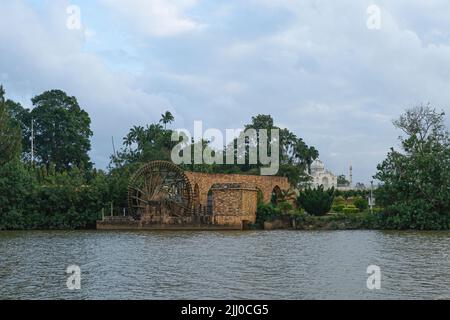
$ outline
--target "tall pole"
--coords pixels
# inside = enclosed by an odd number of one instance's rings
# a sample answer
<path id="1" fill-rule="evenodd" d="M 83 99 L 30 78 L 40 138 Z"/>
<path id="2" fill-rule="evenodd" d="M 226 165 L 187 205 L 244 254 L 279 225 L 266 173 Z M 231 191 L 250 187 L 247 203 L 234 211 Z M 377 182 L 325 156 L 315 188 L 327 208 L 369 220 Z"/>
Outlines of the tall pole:
<path id="1" fill-rule="evenodd" d="M 113 152 L 114 156 L 116 156 L 116 152 L 114 140 L 114 137 L 113 136 L 111 137 L 112 143 Z"/>
<path id="2" fill-rule="evenodd" d="M 373 214 L 373 179 L 371 182 L 371 187 L 370 202 L 370 206 L 371 214 Z"/>
<path id="3" fill-rule="evenodd" d="M 34 162 L 34 119 L 31 119 L 31 163 L 33 166 Z"/>
<path id="4" fill-rule="evenodd" d="M 352 170 L 352 165 L 350 165 L 349 170 L 349 178 L 350 188 L 352 188 L 353 181 Z"/>

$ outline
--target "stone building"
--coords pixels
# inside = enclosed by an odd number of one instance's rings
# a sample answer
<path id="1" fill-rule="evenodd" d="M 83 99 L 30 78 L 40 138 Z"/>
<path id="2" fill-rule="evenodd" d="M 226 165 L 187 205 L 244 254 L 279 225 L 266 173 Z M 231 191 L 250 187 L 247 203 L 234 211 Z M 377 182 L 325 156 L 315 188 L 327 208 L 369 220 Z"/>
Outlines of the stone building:
<path id="1" fill-rule="evenodd" d="M 324 164 L 321 160 L 317 159 L 311 165 L 311 171 L 310 175 L 312 179 L 311 187 L 315 188 L 323 185 L 324 189 L 328 189 L 333 187 L 336 188 L 337 186 L 337 176 L 329 170 L 325 168 Z"/>
<path id="2" fill-rule="evenodd" d="M 218 225 L 236 225 L 245 229 L 245 226 L 250 223 L 255 223 L 256 219 L 257 199 L 257 189 L 253 186 L 242 183 L 228 183 L 224 184 L 214 184 L 211 189 L 212 204 L 213 224 Z"/>
<path id="3" fill-rule="evenodd" d="M 338 177 L 334 173 L 329 170 L 325 168 L 325 166 L 321 160 L 317 159 L 311 165 L 311 171 L 310 175 L 312 179 L 311 187 L 315 188 L 323 184 L 324 189 L 329 189 L 333 187 L 338 190 L 345 191 L 353 189 L 352 176 L 352 167 L 350 164 L 349 170 L 348 183 L 344 185 L 338 184 Z"/>
<path id="4" fill-rule="evenodd" d="M 274 176 L 245 175 L 239 174 L 214 174 L 195 172 L 186 171 L 185 174 L 189 180 L 192 186 L 194 195 L 194 203 L 199 204 L 206 205 L 208 201 L 208 194 L 214 184 L 224 184 L 237 183 L 256 188 L 261 197 L 263 202 L 268 203 L 271 201 L 272 192 L 278 192 L 282 190 L 288 190 L 290 187 L 289 183 L 286 177 Z"/>
<path id="5" fill-rule="evenodd" d="M 152 230 L 230 230 L 246 229 L 247 224 L 255 223 L 258 200 L 269 204 L 274 195 L 279 195 L 282 190 L 287 190 L 291 187 L 286 177 L 231 174 L 212 174 L 184 171 L 179 167 L 167 161 L 155 161 L 144 165 L 131 177 L 128 188 L 128 216 L 110 217 L 103 216 L 101 221 L 97 221 L 97 229 L 129 229 Z"/>
<path id="6" fill-rule="evenodd" d="M 277 194 L 283 190 L 287 190 L 291 187 L 286 177 L 272 176 L 243 175 L 239 174 L 212 174 L 193 172 L 184 172 L 193 187 L 194 207 L 198 210 L 204 208 L 212 215 L 213 224 L 223 226 L 238 228 L 245 228 L 246 224 L 255 222 L 258 199 L 266 203 L 270 203 L 273 194 Z"/>

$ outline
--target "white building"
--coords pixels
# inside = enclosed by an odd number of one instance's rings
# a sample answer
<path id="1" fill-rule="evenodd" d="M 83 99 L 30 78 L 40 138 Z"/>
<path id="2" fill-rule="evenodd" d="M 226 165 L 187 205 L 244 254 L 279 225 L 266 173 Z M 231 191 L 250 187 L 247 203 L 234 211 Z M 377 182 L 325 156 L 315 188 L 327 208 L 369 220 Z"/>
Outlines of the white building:
<path id="1" fill-rule="evenodd" d="M 321 185 L 323 185 L 324 189 L 328 189 L 332 187 L 337 188 L 337 176 L 333 173 L 325 168 L 324 164 L 321 160 L 317 159 L 311 165 L 311 172 L 310 176 L 312 177 L 311 186 L 311 187 L 315 188 Z"/>
<path id="2" fill-rule="evenodd" d="M 321 160 L 317 159 L 311 165 L 311 171 L 310 175 L 312 179 L 311 184 L 311 188 L 316 188 L 323 184 L 324 189 L 328 189 L 333 187 L 336 189 L 344 191 L 352 189 L 352 166 L 350 166 L 349 177 L 349 185 L 338 185 L 337 180 L 337 176 L 332 172 L 326 168 Z"/>

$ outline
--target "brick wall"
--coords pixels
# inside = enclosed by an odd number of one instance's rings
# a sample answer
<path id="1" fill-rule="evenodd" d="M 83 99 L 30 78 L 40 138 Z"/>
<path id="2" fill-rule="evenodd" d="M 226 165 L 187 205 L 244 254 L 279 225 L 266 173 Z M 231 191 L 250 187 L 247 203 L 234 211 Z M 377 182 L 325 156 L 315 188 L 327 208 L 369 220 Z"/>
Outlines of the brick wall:
<path id="1" fill-rule="evenodd" d="M 192 172 L 184 172 L 192 184 L 193 191 L 197 189 L 198 191 L 198 203 L 203 206 L 207 206 L 207 196 L 209 191 L 214 184 L 221 183 L 241 183 L 251 187 L 259 189 L 262 193 L 265 204 L 270 202 L 273 189 L 277 186 L 282 190 L 286 190 L 290 188 L 287 178 L 284 177 L 272 176 L 244 175 L 236 174 L 212 174 Z"/>

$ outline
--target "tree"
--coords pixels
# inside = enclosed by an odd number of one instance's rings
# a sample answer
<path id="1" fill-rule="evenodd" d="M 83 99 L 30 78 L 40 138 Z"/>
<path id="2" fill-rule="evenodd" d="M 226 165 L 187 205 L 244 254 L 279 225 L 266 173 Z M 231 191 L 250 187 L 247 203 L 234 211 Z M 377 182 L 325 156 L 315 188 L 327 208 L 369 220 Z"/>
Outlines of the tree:
<path id="1" fill-rule="evenodd" d="M 13 119 L 10 113 L 6 103 L 4 95 L 5 93 L 3 86 L 0 86 L 0 166 L 14 159 L 18 159 L 20 155 L 21 149 L 21 136 L 20 129 L 18 125 Z"/>
<path id="2" fill-rule="evenodd" d="M 310 214 L 319 216 L 324 215 L 330 211 L 331 209 L 334 197 L 334 188 L 324 190 L 323 186 L 318 186 L 320 187 L 314 189 L 308 188 L 301 192 L 297 199 L 298 205 L 306 210 L 306 212 Z"/>
<path id="3" fill-rule="evenodd" d="M 358 190 L 366 190 L 366 187 L 364 183 L 358 182 L 355 184 L 355 189 Z"/>
<path id="4" fill-rule="evenodd" d="M 123 147 L 121 151 L 111 157 L 112 163 L 118 166 L 123 166 L 156 160 L 165 160 L 170 161 L 172 148 L 176 143 L 171 140 L 172 131 L 164 129 L 159 123 L 155 123 L 145 126 L 147 127 L 137 126 L 133 126 L 128 133 L 123 139 Z"/>
<path id="5" fill-rule="evenodd" d="M 264 129 L 268 130 L 268 136 L 270 140 L 270 129 L 279 129 L 280 141 L 280 167 L 278 173 L 278 175 L 287 177 L 292 186 L 299 187 L 304 183 L 308 182 L 310 178 L 307 174 L 311 164 L 319 155 L 318 151 L 314 147 L 310 147 L 304 142 L 302 138 L 298 138 L 295 134 L 291 132 L 286 128 L 282 129 L 274 125 L 273 118 L 269 115 L 260 114 L 252 118 L 252 122 L 244 127 L 247 129 L 255 129 L 257 130 Z M 258 169 L 261 165 L 257 165 Z"/>
<path id="6" fill-rule="evenodd" d="M 164 124 L 164 128 L 165 130 L 168 123 L 172 123 L 174 120 L 174 118 L 170 111 L 166 111 L 165 113 L 161 115 L 161 118 L 160 123 L 162 123 Z"/>
<path id="7" fill-rule="evenodd" d="M 350 184 L 348 180 L 347 180 L 345 175 L 342 174 L 337 177 L 337 184 L 340 185 L 348 185 Z"/>
<path id="8" fill-rule="evenodd" d="M 278 198 L 276 198 L 276 203 L 287 202 L 292 202 L 296 200 L 297 195 L 295 191 L 296 190 L 290 189 L 287 190 L 282 190 L 277 194 L 274 195 Z"/>
<path id="9" fill-rule="evenodd" d="M 367 209 L 368 207 L 368 201 L 362 197 L 360 196 L 359 196 L 354 199 L 353 204 L 361 211 L 363 211 Z"/>
<path id="10" fill-rule="evenodd" d="M 450 228 L 450 141 L 448 132 L 444 124 L 444 112 L 438 112 L 428 104 L 419 106 L 409 109 L 397 120 L 393 122 L 396 127 L 404 132 L 405 137 L 400 137 L 402 151 L 397 151 L 392 148 L 385 160 L 377 166 L 378 171 L 375 177 L 383 183 L 376 191 L 377 203 L 385 207 L 384 222 L 396 228 L 431 229 Z"/>
<path id="11" fill-rule="evenodd" d="M 68 169 L 77 166 L 88 168 L 92 166 L 88 153 L 91 147 L 90 138 L 93 134 L 90 128 L 91 121 L 87 112 L 80 108 L 76 98 L 69 96 L 64 92 L 60 90 L 51 90 L 43 93 L 33 98 L 32 102 L 35 107 L 30 114 L 30 118 L 34 119 L 35 137 L 35 151 L 37 163 L 48 166 L 53 162 L 58 170 Z M 29 136 L 30 132 L 25 132 Z"/>
<path id="12" fill-rule="evenodd" d="M 24 215 L 30 212 L 29 208 L 35 204 L 31 196 L 35 187 L 34 181 L 29 173 L 20 161 L 11 161 L 0 166 L 0 230 L 9 229 L 21 229 L 25 227 Z"/>

